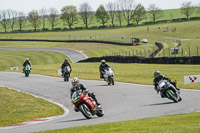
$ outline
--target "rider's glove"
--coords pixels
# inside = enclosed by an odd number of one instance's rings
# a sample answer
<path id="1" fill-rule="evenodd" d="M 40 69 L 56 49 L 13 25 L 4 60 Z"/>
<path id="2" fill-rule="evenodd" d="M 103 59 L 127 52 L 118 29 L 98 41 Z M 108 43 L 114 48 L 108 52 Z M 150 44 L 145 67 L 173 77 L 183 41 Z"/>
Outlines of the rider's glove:
<path id="1" fill-rule="evenodd" d="M 153 88 L 158 92 L 156 93 L 159 93 L 159 89 L 156 87 Z"/>
<path id="2" fill-rule="evenodd" d="M 83 90 L 83 93 L 86 94 L 90 91 L 87 90 Z"/>

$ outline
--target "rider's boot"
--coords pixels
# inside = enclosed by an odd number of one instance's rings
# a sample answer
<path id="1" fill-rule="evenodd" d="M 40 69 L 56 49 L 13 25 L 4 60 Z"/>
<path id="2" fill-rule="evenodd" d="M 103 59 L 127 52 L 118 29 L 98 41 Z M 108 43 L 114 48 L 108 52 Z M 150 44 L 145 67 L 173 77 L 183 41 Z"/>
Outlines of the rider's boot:
<path id="1" fill-rule="evenodd" d="M 181 96 L 178 101 L 182 101 L 182 100 Z"/>

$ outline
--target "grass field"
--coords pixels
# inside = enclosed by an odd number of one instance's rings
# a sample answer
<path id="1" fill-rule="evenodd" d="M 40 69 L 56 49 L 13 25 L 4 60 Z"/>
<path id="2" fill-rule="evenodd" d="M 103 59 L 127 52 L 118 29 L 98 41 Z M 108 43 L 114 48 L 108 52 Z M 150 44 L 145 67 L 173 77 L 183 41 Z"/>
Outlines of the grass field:
<path id="1" fill-rule="evenodd" d="M 190 113 L 188 114 L 175 115 L 150 118 L 137 120 L 127 121 L 108 123 L 100 124 L 96 125 L 92 125 L 76 127 L 69 128 L 56 130 L 51 130 L 40 132 L 41 133 L 199 133 L 200 129 L 200 123 L 199 121 L 200 117 L 199 113 Z"/>
<path id="2" fill-rule="evenodd" d="M 163 16 L 155 21 L 169 20 L 167 21 L 169 21 L 173 19 L 183 18 L 187 18 L 185 16 L 180 13 L 180 9 L 166 9 L 168 10 L 163 10 Z M 66 23 L 67 22 L 64 22 L 58 18 L 57 18 L 58 20 L 54 28 L 66 29 L 70 29 L 69 28 Z M 79 16 L 78 22 L 77 22 L 71 27 L 74 29 L 80 28 L 84 28 L 85 26 L 83 22 Z M 88 28 L 96 27 L 96 28 L 102 25 L 100 22 L 97 22 L 95 16 L 93 20 L 89 25 Z M 27 31 L 31 30 L 33 31 L 34 29 L 29 22 L 30 21 L 26 21 L 25 25 L 22 28 L 22 30 L 26 30 Z M 147 18 L 139 23 L 139 24 L 143 24 L 145 22 L 152 22 L 152 17 L 148 14 L 147 13 Z M 44 27 L 49 29 L 47 30 L 51 30 L 52 28 L 49 22 L 47 20 L 46 23 L 46 27 Z M 122 26 L 127 26 L 127 22 L 122 17 Z M 199 14 L 196 12 L 195 12 L 190 16 L 193 17 L 199 17 Z M 119 22 L 115 17 L 114 24 L 115 26 L 119 26 Z M 112 27 L 111 22 L 110 20 L 107 24 L 106 22 L 106 26 Z M 14 27 L 14 30 L 19 30 L 19 28 L 16 24 Z M 8 32 L 11 32 L 11 28 L 9 26 L 7 29 Z M 134 25 L 136 25 L 136 23 L 132 20 L 130 23 Z M 4 32 L 4 29 L 2 28 L 0 28 L 0 32 Z M 41 25 L 37 28 L 41 30 L 42 29 L 42 25 Z"/>
<path id="3" fill-rule="evenodd" d="M 63 114 L 63 110 L 59 107 L 58 106 L 41 99 L 33 97 L 33 96 L 26 94 L 21 93 L 14 90 L 10 90 L 10 89 L 4 87 L 0 87 L 0 119 L 0 127 L 7 126 L 18 123 L 30 120 L 34 120 L 34 119 L 47 117 L 52 116 L 59 115 Z"/>
<path id="4" fill-rule="evenodd" d="M 126 42 L 130 42 L 130 38 L 131 36 L 135 37 L 140 38 L 140 39 L 145 38 L 153 42 L 161 40 L 169 40 L 164 38 L 165 37 L 177 38 L 192 39 L 198 39 L 200 38 L 199 31 L 200 29 L 199 20 L 194 21 L 181 22 L 173 23 L 161 24 L 146 26 L 133 27 L 119 28 L 111 29 L 91 30 L 70 31 L 62 32 L 47 32 L 27 33 L 18 33 L 0 34 L 0 39 L 4 38 L 9 39 L 39 39 L 60 40 L 105 40 L 109 41 Z M 168 26 L 168 32 L 163 32 L 164 30 L 164 26 Z M 172 28 L 173 30 L 175 26 L 176 32 L 172 32 Z M 149 27 L 149 31 L 147 31 L 147 27 Z"/>

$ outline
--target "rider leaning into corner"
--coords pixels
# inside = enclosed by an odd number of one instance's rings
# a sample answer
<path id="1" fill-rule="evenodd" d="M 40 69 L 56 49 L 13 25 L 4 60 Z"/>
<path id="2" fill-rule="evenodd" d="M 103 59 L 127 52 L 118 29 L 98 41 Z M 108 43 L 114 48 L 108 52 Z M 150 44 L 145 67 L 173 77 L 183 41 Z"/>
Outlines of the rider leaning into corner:
<path id="1" fill-rule="evenodd" d="M 176 82 L 172 82 L 170 78 L 165 77 L 165 76 L 160 74 L 160 71 L 155 71 L 154 74 L 154 81 L 153 79 L 154 89 L 158 92 L 159 91 L 157 87 L 159 82 L 162 80 L 167 80 L 176 88 L 179 93 L 180 93 L 180 89 L 178 87 L 177 89 Z M 160 92 L 161 97 L 164 98 L 164 97 Z"/>
<path id="2" fill-rule="evenodd" d="M 27 59 L 26 57 L 26 59 L 23 64 L 23 73 L 27 64 L 28 65 L 29 65 L 31 69 L 31 64 L 28 57 Z"/>
<path id="3" fill-rule="evenodd" d="M 73 94 L 76 90 L 80 90 L 84 93 L 88 93 L 89 96 L 92 97 L 99 107 L 101 104 L 97 101 L 96 97 L 93 92 L 89 92 L 89 91 L 85 86 L 84 84 L 79 83 L 79 79 L 76 77 L 74 77 L 71 82 L 72 84 L 72 88 L 70 90 L 70 95 L 72 100 L 72 96 Z M 76 109 L 75 110 L 76 112 Z"/>
<path id="4" fill-rule="evenodd" d="M 104 78 L 103 74 L 105 71 L 105 69 L 110 67 L 108 64 L 107 65 L 105 60 L 102 60 L 100 66 L 99 65 L 100 78 Z"/>
<path id="5" fill-rule="evenodd" d="M 61 71 L 63 76 L 64 68 L 67 66 L 71 67 L 70 68 L 70 73 L 72 70 L 72 68 L 67 58 L 65 58 L 63 64 L 62 62 Z"/>

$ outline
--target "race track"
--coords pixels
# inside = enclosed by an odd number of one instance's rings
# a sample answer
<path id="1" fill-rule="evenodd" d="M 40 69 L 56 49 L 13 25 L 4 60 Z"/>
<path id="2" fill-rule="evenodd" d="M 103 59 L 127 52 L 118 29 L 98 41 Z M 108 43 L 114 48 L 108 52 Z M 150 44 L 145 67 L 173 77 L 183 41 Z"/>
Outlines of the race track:
<path id="1" fill-rule="evenodd" d="M 127 120 L 132 120 L 159 116 L 175 114 L 194 112 L 200 111 L 200 103 L 199 105 L 200 97 L 200 91 L 186 90 L 181 90 L 181 94 L 183 101 L 175 103 L 167 99 L 162 99 L 155 91 L 152 86 L 140 85 L 116 82 L 115 86 L 107 86 L 106 82 L 104 81 L 84 80 L 80 80 L 80 82 L 85 84 L 89 89 L 95 93 L 99 101 L 102 105 L 105 112 L 105 116 L 101 118 L 95 117 L 90 120 L 85 119 L 80 112 L 74 112 L 73 107 L 71 104 L 69 96 L 69 90 L 71 86 L 70 82 L 64 82 L 62 78 L 51 77 L 31 74 L 29 78 L 25 78 L 22 73 L 12 72 L 0 72 L 0 85 L 5 86 L 12 88 L 44 98 L 48 99 L 61 104 L 68 108 L 69 111 L 68 114 L 62 117 L 48 121 L 39 124 L 27 125 L 22 125 L 18 127 L 0 128 L 0 133 L 23 133 L 40 131 L 72 127 L 77 126 L 95 124 Z"/>

